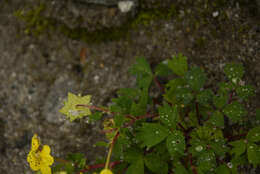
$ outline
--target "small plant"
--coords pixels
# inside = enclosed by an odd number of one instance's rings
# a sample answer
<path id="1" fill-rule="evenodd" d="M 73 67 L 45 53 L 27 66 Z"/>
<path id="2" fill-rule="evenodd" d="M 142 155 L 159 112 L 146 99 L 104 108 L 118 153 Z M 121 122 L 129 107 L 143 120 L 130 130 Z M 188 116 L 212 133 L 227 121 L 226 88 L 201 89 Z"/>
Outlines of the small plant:
<path id="1" fill-rule="evenodd" d="M 110 107 L 97 107 L 90 103 L 90 96 L 79 96 L 69 93 L 68 100 L 60 111 L 72 121 L 86 115 L 91 122 L 95 122 L 103 118 L 104 132 L 107 138 L 107 142 L 99 142 L 95 145 L 104 146 L 109 149 L 106 160 L 97 161 L 96 165 L 87 165 L 85 157 L 81 154 L 70 154 L 66 160 L 56 165 L 52 170 L 57 173 L 63 171 L 67 173 L 86 173 L 101 172 L 101 174 L 144 174 L 152 173 L 159 174 L 238 174 L 246 167 L 257 167 L 260 163 L 260 108 L 256 112 L 256 116 L 249 119 L 245 105 L 250 97 L 256 95 L 253 86 L 245 85 L 242 79 L 244 72 L 243 65 L 233 63 L 225 65 L 224 70 L 226 80 L 218 83 L 211 88 L 205 87 L 207 76 L 202 68 L 195 66 L 188 68 L 187 58 L 181 54 L 161 63 L 152 71 L 145 58 L 138 58 L 136 63 L 130 69 L 130 73 L 136 76 L 136 87 L 119 89 L 117 98 L 112 99 L 113 103 Z M 152 93 L 152 89 L 156 89 L 156 94 Z"/>

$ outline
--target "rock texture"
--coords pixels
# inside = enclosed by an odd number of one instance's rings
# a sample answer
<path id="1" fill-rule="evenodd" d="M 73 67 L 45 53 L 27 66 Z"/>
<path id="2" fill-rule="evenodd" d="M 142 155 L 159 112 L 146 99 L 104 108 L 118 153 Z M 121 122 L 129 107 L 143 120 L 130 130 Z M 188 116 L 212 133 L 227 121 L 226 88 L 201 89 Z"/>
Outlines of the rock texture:
<path id="1" fill-rule="evenodd" d="M 189 63 L 204 67 L 210 75 L 209 85 L 223 78 L 222 72 L 224 64 L 231 61 L 243 62 L 246 69 L 245 81 L 255 86 L 257 90 L 257 94 L 250 106 L 251 111 L 260 106 L 260 29 L 259 16 L 252 12 L 249 1 L 245 3 L 233 0 L 226 4 L 215 7 L 208 7 L 203 0 L 190 3 L 179 0 L 174 1 L 166 0 L 162 1 L 162 5 L 168 6 L 173 5 L 178 5 L 178 13 L 170 20 L 160 19 L 143 24 L 138 24 L 126 39 L 95 44 L 87 44 L 79 40 L 70 40 L 60 33 L 50 31 L 37 37 L 24 34 L 24 24 L 13 15 L 16 10 L 36 5 L 39 1 L 31 0 L 1 0 L 0 5 L 0 110 L 0 173 L 32 173 L 26 161 L 26 157 L 30 147 L 30 141 L 33 134 L 38 133 L 43 143 L 51 146 L 53 156 L 63 157 L 69 152 L 83 152 L 91 162 L 97 157 L 104 155 L 104 150 L 92 146 L 97 141 L 104 138 L 100 132 L 102 128 L 99 124 L 95 125 L 89 125 L 83 120 L 72 123 L 66 120 L 58 111 L 69 91 L 79 93 L 93 95 L 93 103 L 97 105 L 107 105 L 116 94 L 116 90 L 122 87 L 128 87 L 134 84 L 135 79 L 128 74 L 127 70 L 134 61 L 136 56 L 145 56 L 153 65 L 178 53 L 182 53 L 188 57 Z M 74 20 L 79 16 L 84 16 L 83 26 L 100 23 L 104 26 L 114 26 L 121 25 L 125 20 L 125 16 L 118 12 L 118 8 L 111 11 L 104 6 L 100 7 L 86 6 L 65 0 L 45 0 L 48 6 L 47 15 L 63 20 L 67 25 L 78 25 Z M 145 0 L 146 6 L 153 6 L 154 1 Z M 82 49 L 84 54 L 80 56 Z"/>

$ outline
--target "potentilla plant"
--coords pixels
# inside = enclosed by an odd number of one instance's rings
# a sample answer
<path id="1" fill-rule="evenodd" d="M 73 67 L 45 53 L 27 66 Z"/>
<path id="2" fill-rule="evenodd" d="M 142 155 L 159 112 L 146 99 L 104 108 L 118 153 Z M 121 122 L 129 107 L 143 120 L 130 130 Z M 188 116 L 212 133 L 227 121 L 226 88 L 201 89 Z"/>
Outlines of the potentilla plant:
<path id="1" fill-rule="evenodd" d="M 67 174 L 78 173 L 123 174 L 233 174 L 242 173 L 243 169 L 250 167 L 256 168 L 260 163 L 260 109 L 256 110 L 255 115 L 250 114 L 250 119 L 246 106 L 249 98 L 255 95 L 255 89 L 250 85 L 245 85 L 243 79 L 244 69 L 242 64 L 229 63 L 225 65 L 224 70 L 226 77 L 224 81 L 205 86 L 208 77 L 199 66 L 188 67 L 187 58 L 180 54 L 157 65 L 153 72 L 150 66 L 144 58 L 138 58 L 136 63 L 130 69 L 130 73 L 136 76 L 136 87 L 119 89 L 117 98 L 112 99 L 113 104 L 107 107 L 91 105 L 91 95 L 84 96 L 68 93 L 68 99 L 60 112 L 66 115 L 70 121 L 87 116 L 91 122 L 102 121 L 107 142 L 99 142 L 95 145 L 103 146 L 109 150 L 106 159 L 100 160 L 94 165 L 88 165 L 83 154 L 69 154 L 67 159 L 54 159 L 56 164 L 52 169 L 53 173 Z M 33 170 L 46 171 L 50 172 L 49 167 L 53 162 L 50 156 L 50 149 L 42 148 L 32 144 L 32 150 L 28 156 L 29 162 Z"/>

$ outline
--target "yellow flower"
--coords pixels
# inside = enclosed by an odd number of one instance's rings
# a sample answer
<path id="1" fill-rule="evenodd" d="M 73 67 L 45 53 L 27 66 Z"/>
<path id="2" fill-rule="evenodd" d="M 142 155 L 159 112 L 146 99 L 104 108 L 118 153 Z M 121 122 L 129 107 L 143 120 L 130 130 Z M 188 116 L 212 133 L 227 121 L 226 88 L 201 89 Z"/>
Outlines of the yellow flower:
<path id="1" fill-rule="evenodd" d="M 110 170 L 105 168 L 105 169 L 102 170 L 100 174 L 112 174 L 114 173 Z"/>
<path id="2" fill-rule="evenodd" d="M 33 138 L 32 136 L 31 150 L 28 155 L 27 158 L 27 162 L 29 163 L 32 170 L 36 171 L 40 170 L 42 174 L 51 174 L 51 170 L 50 166 L 53 164 L 54 160 L 53 158 L 50 154 L 51 149 L 50 148 L 48 145 L 41 145 L 39 140 L 37 134 L 34 134 Z"/>

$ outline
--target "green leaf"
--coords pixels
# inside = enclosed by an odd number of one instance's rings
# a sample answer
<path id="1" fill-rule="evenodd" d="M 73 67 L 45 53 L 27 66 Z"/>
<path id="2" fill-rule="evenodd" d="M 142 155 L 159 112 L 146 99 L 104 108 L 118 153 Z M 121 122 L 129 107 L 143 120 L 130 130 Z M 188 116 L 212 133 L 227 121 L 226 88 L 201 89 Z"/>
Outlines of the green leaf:
<path id="1" fill-rule="evenodd" d="M 246 163 L 248 164 L 247 160 L 247 156 L 246 155 L 242 155 L 237 157 L 236 156 L 232 157 L 231 161 L 226 163 L 227 167 L 230 169 L 232 174 L 239 174 L 238 169 L 238 167 L 246 164 Z"/>
<path id="2" fill-rule="evenodd" d="M 231 174 L 231 172 L 229 168 L 225 165 L 221 165 L 217 168 L 216 173 L 217 174 Z"/>
<path id="3" fill-rule="evenodd" d="M 215 105 L 218 109 L 222 109 L 228 102 L 228 95 L 226 94 L 222 94 L 218 96 L 214 96 L 213 99 L 214 107 Z"/>
<path id="4" fill-rule="evenodd" d="M 136 59 L 136 64 L 132 65 L 129 71 L 130 71 L 131 74 L 136 76 L 137 78 L 137 86 L 142 89 L 146 88 L 150 88 L 149 87 L 151 83 L 153 78 L 153 74 L 152 72 L 149 64 L 145 58 L 141 57 Z"/>
<path id="5" fill-rule="evenodd" d="M 144 160 L 145 164 L 149 170 L 155 173 L 166 174 L 168 174 L 168 163 L 164 162 L 166 161 L 161 160 L 160 156 L 157 155 L 153 153 L 149 153 L 151 154 L 146 155 Z"/>
<path id="6" fill-rule="evenodd" d="M 232 83 L 237 84 L 241 78 L 242 78 L 244 73 L 244 69 L 242 64 L 230 63 L 231 64 L 226 64 L 224 68 L 224 72 L 228 78 L 230 80 L 231 80 Z"/>
<path id="7" fill-rule="evenodd" d="M 206 142 L 202 141 L 198 139 L 192 139 L 191 144 L 192 145 L 190 149 L 189 147 L 189 152 L 192 153 L 192 156 L 195 157 L 199 156 L 206 151 L 207 147 L 207 146 Z"/>
<path id="8" fill-rule="evenodd" d="M 113 150 L 113 156 L 119 160 L 120 159 L 124 158 L 124 153 L 126 149 L 127 151 L 127 147 L 130 147 L 131 145 L 130 138 L 124 134 L 120 132 L 120 136 L 118 137 L 116 142 L 115 143 Z"/>
<path id="9" fill-rule="evenodd" d="M 126 174 L 144 174 L 144 163 L 143 159 L 139 159 L 132 163 L 131 164 L 128 168 L 126 172 Z"/>
<path id="10" fill-rule="evenodd" d="M 159 63 L 155 68 L 155 75 L 157 76 L 168 77 L 171 73 L 172 75 L 172 71 L 171 70 L 166 63 L 162 62 L 163 63 Z M 164 60 L 167 61 L 168 63 L 168 60 Z"/>
<path id="11" fill-rule="evenodd" d="M 198 124 L 198 120 L 197 115 L 195 111 L 191 112 L 187 115 L 189 116 L 185 118 L 185 123 L 187 123 L 187 126 L 190 127 L 196 127 L 200 124 Z"/>
<path id="12" fill-rule="evenodd" d="M 245 117 L 247 115 L 247 111 L 242 104 L 241 104 L 236 101 L 232 102 L 232 103 L 227 105 L 223 110 L 224 113 L 232 122 L 236 123 L 237 122 L 242 121 L 243 117 Z"/>
<path id="13" fill-rule="evenodd" d="M 178 161 L 175 165 L 174 172 L 174 174 L 190 174 L 188 172 L 183 165 L 179 162 Z"/>
<path id="14" fill-rule="evenodd" d="M 237 157 L 243 154 L 246 150 L 247 144 L 246 145 L 245 140 L 238 140 L 236 141 L 230 142 L 229 144 L 233 146 L 232 151 L 231 149 L 231 154 L 235 154 L 236 158 Z"/>
<path id="15" fill-rule="evenodd" d="M 96 113 L 91 113 L 93 114 L 89 115 L 90 121 L 97 121 L 101 119 L 103 115 L 103 113 L 101 112 L 94 112 Z"/>
<path id="16" fill-rule="evenodd" d="M 248 160 L 250 164 L 253 164 L 254 168 L 258 167 L 256 166 L 260 164 L 260 150 L 259 146 L 255 145 L 257 144 L 252 143 L 248 143 L 247 150 L 247 152 Z"/>
<path id="17" fill-rule="evenodd" d="M 86 105 L 90 105 L 91 96 L 89 95 L 85 96 L 75 95 L 69 92 L 68 95 L 68 101 L 65 101 L 65 106 L 58 111 L 66 115 L 67 117 L 71 122 L 75 120 L 75 119 L 82 118 L 82 117 L 90 115 L 91 113 L 90 109 L 86 107 L 78 106 L 76 105 L 81 104 Z"/>
<path id="18" fill-rule="evenodd" d="M 209 102 L 210 103 L 212 99 L 214 94 L 213 94 L 212 90 L 208 89 L 204 90 L 200 92 L 199 93 L 196 97 L 196 101 L 200 104 L 205 106 L 209 106 Z"/>
<path id="19" fill-rule="evenodd" d="M 108 147 L 110 145 L 106 142 L 102 141 L 97 141 L 94 146 L 103 147 Z"/>
<path id="20" fill-rule="evenodd" d="M 122 89 L 121 89 L 117 92 L 119 97 L 111 99 L 113 100 L 114 105 L 110 106 L 111 113 L 112 112 L 114 112 L 124 114 L 129 114 L 131 107 L 131 106 L 134 101 L 135 100 L 139 98 L 141 90 L 139 89 L 128 88 L 124 88 Z"/>
<path id="21" fill-rule="evenodd" d="M 229 150 L 229 148 L 230 147 L 226 146 L 226 143 L 224 139 L 215 139 L 215 140 L 210 142 L 209 144 L 212 149 L 216 155 L 221 156 L 225 156 L 226 152 L 230 151 Z"/>
<path id="22" fill-rule="evenodd" d="M 188 69 L 187 58 L 188 57 L 186 57 L 181 54 L 177 55 L 179 56 L 173 56 L 172 59 L 169 60 L 168 65 L 171 70 L 176 74 L 180 76 L 184 76 Z"/>
<path id="23" fill-rule="evenodd" d="M 232 83 L 228 82 L 221 82 L 218 84 L 219 88 L 219 93 L 222 94 L 227 94 L 231 92 L 235 87 L 236 86 Z"/>
<path id="24" fill-rule="evenodd" d="M 140 129 L 139 127 L 139 132 L 137 133 L 136 138 L 143 142 L 142 147 L 147 146 L 149 148 L 159 143 L 165 139 L 168 134 L 168 132 L 167 128 L 163 127 L 163 126 L 157 123 L 143 123 L 142 127 Z"/>
<path id="25" fill-rule="evenodd" d="M 115 127 L 119 127 L 118 128 L 120 127 L 125 123 L 126 119 L 125 115 L 119 114 L 115 114 L 114 117 Z"/>
<path id="26" fill-rule="evenodd" d="M 214 127 L 224 128 L 224 118 L 223 114 L 219 111 L 215 111 L 212 115 L 208 121 L 211 125 L 216 126 Z"/>
<path id="27" fill-rule="evenodd" d="M 148 88 L 144 88 L 146 89 L 142 89 L 140 95 L 138 99 L 140 99 L 136 102 L 133 102 L 131 106 L 131 110 L 130 114 L 136 116 L 138 116 L 146 114 L 147 108 L 148 98 L 149 100 L 148 92 Z"/>
<path id="28" fill-rule="evenodd" d="M 254 128 L 249 131 L 247 135 L 247 140 L 250 142 L 256 142 L 260 141 L 260 126 L 258 126 Z"/>
<path id="29" fill-rule="evenodd" d="M 192 92 L 190 88 L 189 88 L 185 85 L 185 81 L 183 79 L 179 78 L 172 80 L 165 86 L 167 87 L 166 92 L 164 96 L 165 99 L 171 103 L 174 104 L 186 105 L 190 103 L 193 98 Z"/>
<path id="30" fill-rule="evenodd" d="M 248 85 L 244 86 L 238 86 L 240 87 L 236 88 L 236 92 L 239 97 L 244 100 L 246 100 L 250 97 L 255 95 L 255 90 L 252 86 Z"/>
<path id="31" fill-rule="evenodd" d="M 203 87 L 205 83 L 207 78 L 205 73 L 204 72 L 201 68 L 194 66 L 196 67 L 192 67 L 192 69 L 186 73 L 185 78 L 187 82 L 187 83 L 193 90 L 198 91 Z"/>
<path id="32" fill-rule="evenodd" d="M 215 152 L 206 152 L 202 153 L 199 157 L 197 163 L 198 161 L 198 168 L 203 171 L 205 172 L 208 171 L 212 171 L 213 168 L 213 171 L 216 167 L 216 157 L 214 153 Z"/>
<path id="33" fill-rule="evenodd" d="M 165 125 L 174 129 L 175 129 L 176 125 L 176 122 L 178 118 L 178 115 L 177 106 L 173 106 L 173 107 L 170 106 L 166 103 L 164 103 L 164 105 L 160 107 L 159 107 L 158 111 L 159 110 L 160 121 Z"/>
<path id="34" fill-rule="evenodd" d="M 181 89 L 180 89 L 176 91 L 175 100 L 176 98 L 177 103 L 183 105 L 187 105 L 192 101 L 193 97 L 192 93 L 189 89 L 185 88 Z"/>
<path id="35" fill-rule="evenodd" d="M 140 90 L 136 88 L 120 88 L 117 92 L 117 93 L 119 96 L 123 96 L 133 100 L 134 99 L 138 96 L 140 95 Z"/>
<path id="36" fill-rule="evenodd" d="M 143 158 L 143 154 L 141 153 L 143 153 L 140 149 L 132 147 L 132 148 L 127 149 L 125 153 L 124 154 L 124 161 L 131 163 L 132 163 L 138 160 L 139 159 Z"/>
<path id="37" fill-rule="evenodd" d="M 184 138 L 183 133 L 177 130 L 174 130 L 174 132 L 170 134 L 167 138 L 167 142 L 166 140 L 168 150 L 171 156 L 176 156 L 174 155 L 179 153 L 183 155 L 184 155 L 185 147 L 186 147 L 185 140 L 185 136 Z"/>

